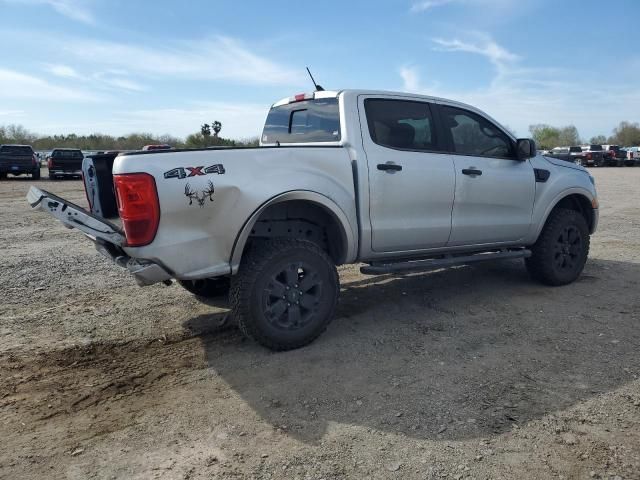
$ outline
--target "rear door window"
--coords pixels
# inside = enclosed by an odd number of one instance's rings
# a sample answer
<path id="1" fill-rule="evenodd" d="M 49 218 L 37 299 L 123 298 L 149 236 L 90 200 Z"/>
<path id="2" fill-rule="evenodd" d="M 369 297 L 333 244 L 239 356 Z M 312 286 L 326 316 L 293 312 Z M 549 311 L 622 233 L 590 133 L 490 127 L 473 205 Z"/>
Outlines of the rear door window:
<path id="1" fill-rule="evenodd" d="M 405 100 L 369 98 L 364 101 L 368 127 L 371 138 L 376 144 L 386 147 L 396 149 L 424 151 L 437 151 L 436 133 L 429 103 L 424 102 Z"/>
<path id="2" fill-rule="evenodd" d="M 334 142 L 339 141 L 341 137 L 338 98 L 325 98 L 301 101 L 272 107 L 267 117 L 262 136 L 262 143 L 295 143 L 318 142 Z"/>

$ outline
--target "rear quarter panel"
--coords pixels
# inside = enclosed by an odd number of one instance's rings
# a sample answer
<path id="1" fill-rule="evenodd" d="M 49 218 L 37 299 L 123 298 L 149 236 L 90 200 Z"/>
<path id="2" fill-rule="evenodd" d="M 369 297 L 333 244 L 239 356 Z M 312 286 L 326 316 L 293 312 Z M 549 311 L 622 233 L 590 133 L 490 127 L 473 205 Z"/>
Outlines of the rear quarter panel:
<path id="1" fill-rule="evenodd" d="M 161 214 L 159 227 L 154 241 L 148 246 L 125 249 L 131 257 L 148 259 L 163 265 L 179 278 L 184 279 L 231 274 L 230 260 L 235 241 L 247 221 L 261 206 L 285 192 L 298 191 L 316 192 L 330 200 L 348 219 L 353 235 L 357 235 L 352 169 L 348 153 L 344 148 L 301 147 L 234 149 L 165 152 L 140 155 L 126 155 L 117 157 L 113 169 L 113 174 L 145 172 L 154 176 L 159 197 Z M 224 165 L 224 174 L 213 173 L 182 178 L 165 178 L 165 173 L 177 168 L 183 168 L 189 173 L 188 167 L 206 167 L 218 164 Z M 188 183 L 190 191 L 197 193 L 203 202 L 188 197 L 184 191 Z M 210 181 L 214 190 L 211 198 L 203 193 L 209 186 Z"/>

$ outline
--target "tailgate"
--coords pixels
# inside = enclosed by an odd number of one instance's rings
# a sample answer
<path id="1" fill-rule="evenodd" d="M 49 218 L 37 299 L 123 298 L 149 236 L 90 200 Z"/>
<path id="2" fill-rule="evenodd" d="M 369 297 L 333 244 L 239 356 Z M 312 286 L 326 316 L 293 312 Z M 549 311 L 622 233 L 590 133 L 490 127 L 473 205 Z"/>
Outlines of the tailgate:
<path id="1" fill-rule="evenodd" d="M 0 165 L 7 167 L 15 166 L 24 167 L 31 167 L 33 164 L 33 157 L 30 155 L 0 155 Z"/>
<path id="2" fill-rule="evenodd" d="M 41 210 L 50 214 L 59 220 L 68 228 L 76 228 L 94 240 L 98 239 L 121 248 L 125 243 L 125 236 L 121 229 L 116 225 L 85 210 L 85 209 L 44 190 L 31 186 L 27 195 L 27 199 L 32 208 Z"/>

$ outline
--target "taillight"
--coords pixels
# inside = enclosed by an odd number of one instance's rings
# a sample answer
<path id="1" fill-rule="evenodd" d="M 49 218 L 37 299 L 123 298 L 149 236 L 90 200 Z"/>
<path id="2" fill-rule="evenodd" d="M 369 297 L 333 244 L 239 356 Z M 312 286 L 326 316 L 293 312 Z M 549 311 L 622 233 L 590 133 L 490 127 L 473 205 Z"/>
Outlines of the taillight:
<path id="1" fill-rule="evenodd" d="M 49 157 L 47 160 L 47 165 L 48 169 L 51 169 L 52 167 L 52 159 Z"/>
<path id="2" fill-rule="evenodd" d="M 145 173 L 133 173 L 131 174 L 118 174 L 113 176 L 119 214 L 125 233 L 127 245 L 134 247 L 147 245 L 152 242 L 155 237 L 159 223 L 160 215 L 159 202 L 154 177 Z"/>
<path id="3" fill-rule="evenodd" d="M 589 161 L 590 160 L 592 159 L 592 155 L 591 153 L 587 153 L 586 157 Z"/>
<path id="4" fill-rule="evenodd" d="M 34 153 L 32 157 L 32 161 L 34 165 L 34 166 L 38 163 L 37 158 L 35 154 Z"/>

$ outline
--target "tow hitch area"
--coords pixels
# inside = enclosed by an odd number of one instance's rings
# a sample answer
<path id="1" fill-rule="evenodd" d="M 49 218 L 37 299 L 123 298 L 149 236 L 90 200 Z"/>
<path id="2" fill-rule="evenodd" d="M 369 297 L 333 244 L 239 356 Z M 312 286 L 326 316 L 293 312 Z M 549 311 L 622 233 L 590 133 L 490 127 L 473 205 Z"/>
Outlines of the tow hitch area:
<path id="1" fill-rule="evenodd" d="M 27 195 L 27 200 L 32 208 L 48 213 L 57 219 L 66 227 L 78 229 L 94 242 L 96 248 L 101 254 L 110 259 L 119 266 L 127 269 L 135 278 L 140 286 L 169 281 L 173 276 L 160 265 L 150 261 L 132 258 L 125 253 L 122 247 L 126 245 L 126 238 L 118 226 L 85 210 L 85 209 L 51 193 L 32 186 Z"/>

